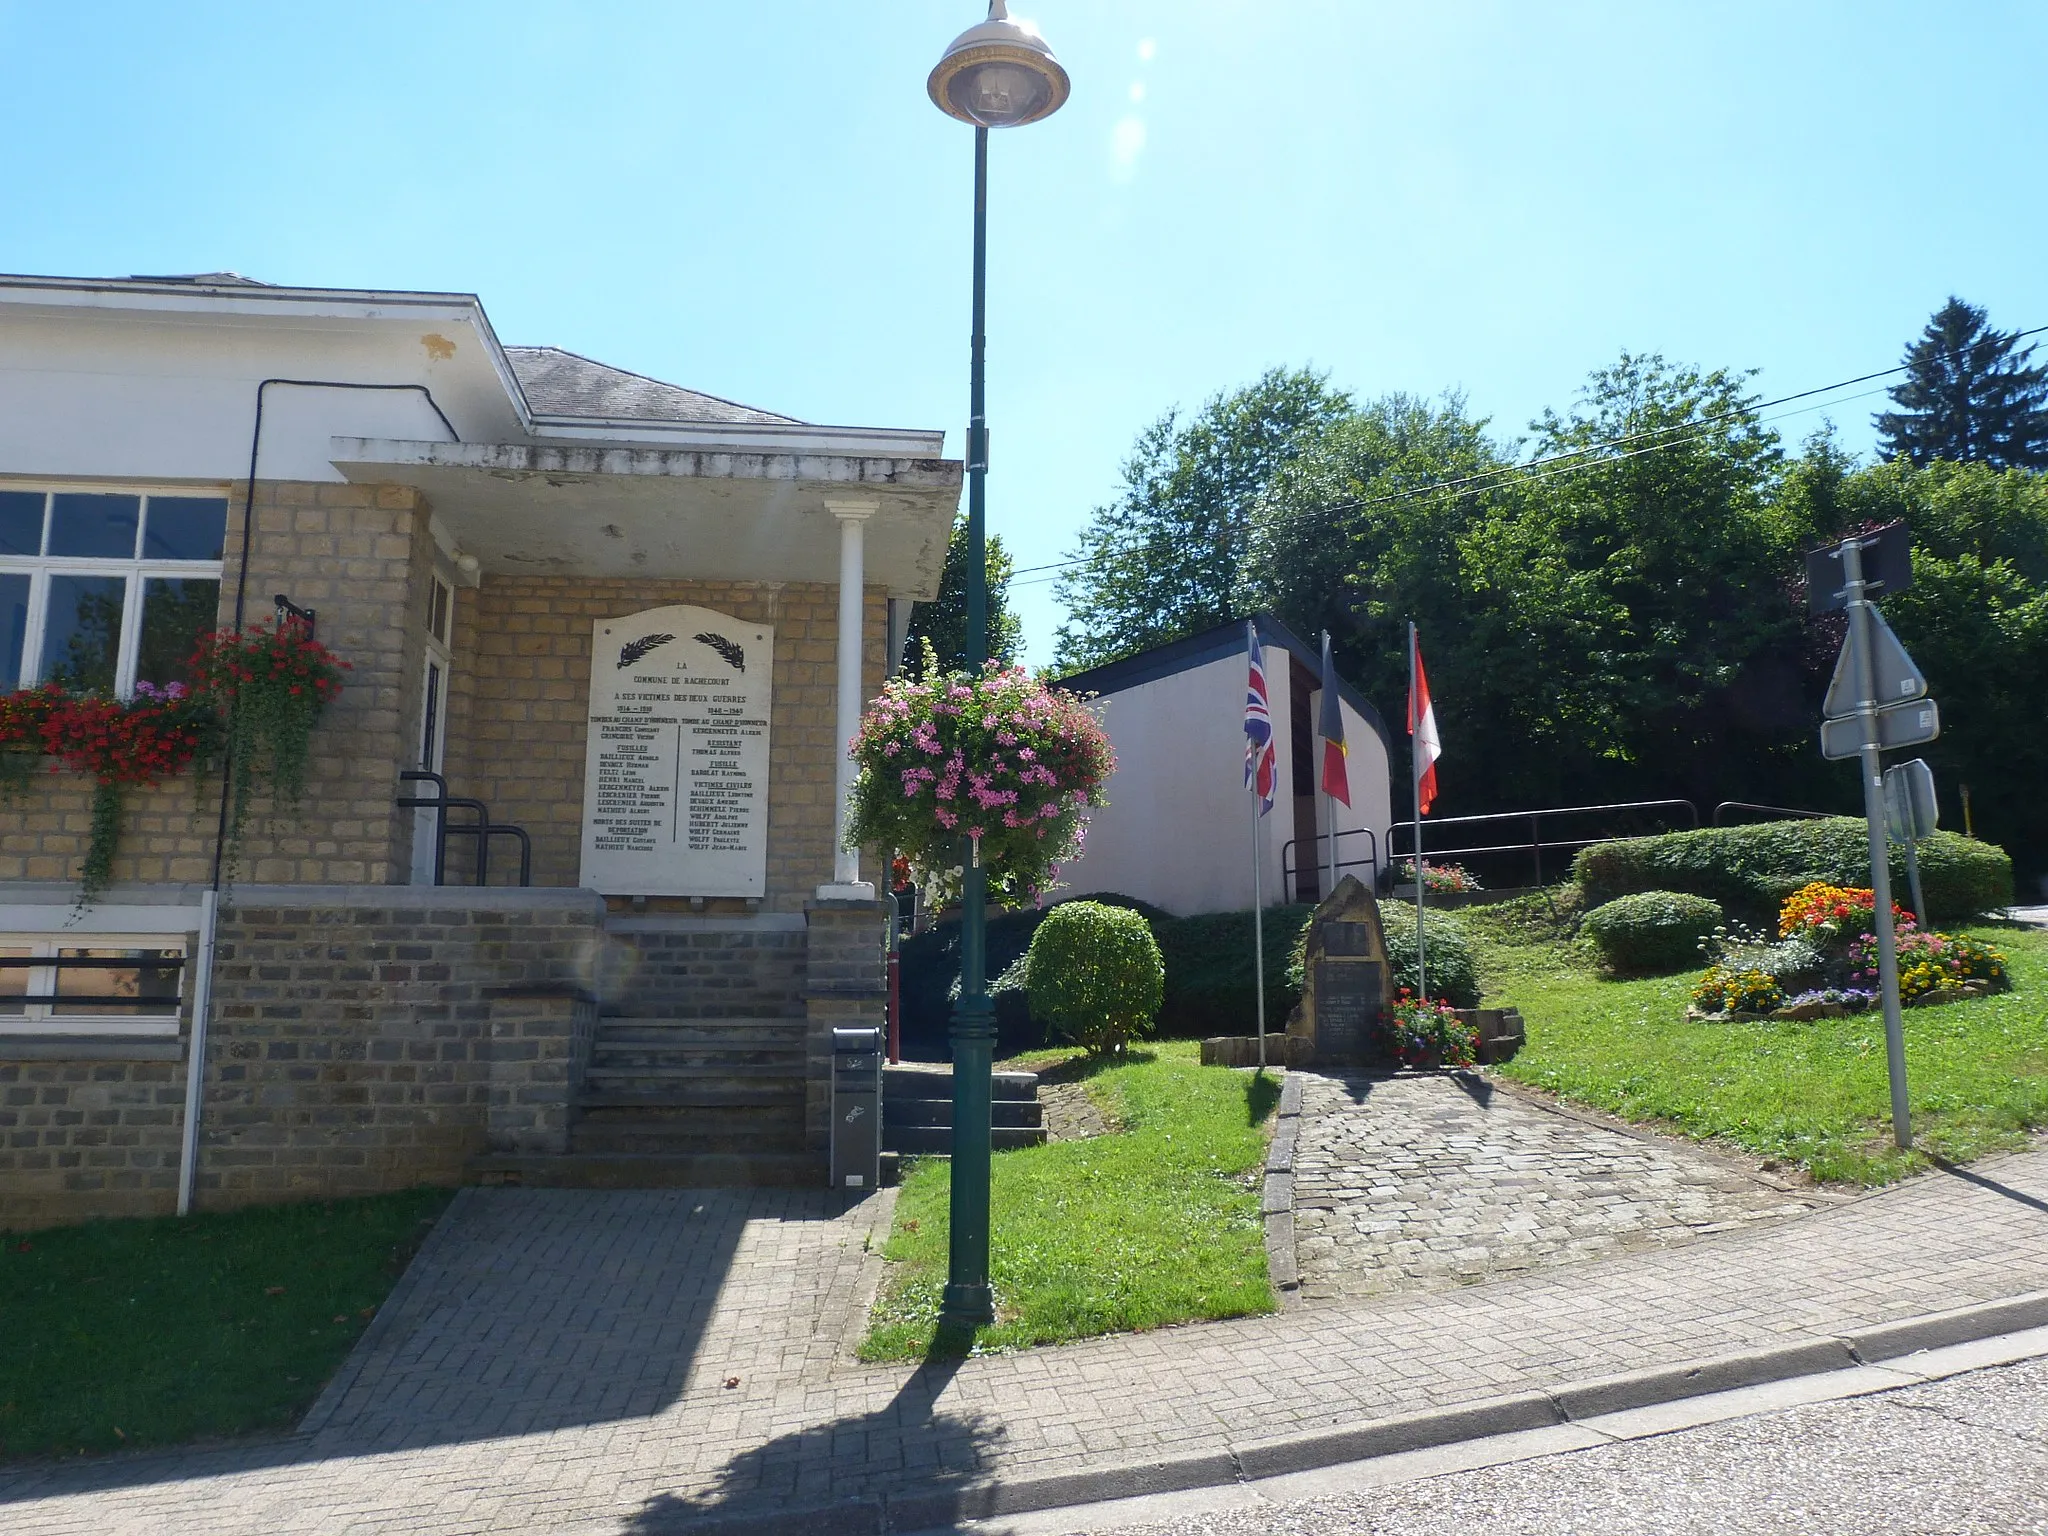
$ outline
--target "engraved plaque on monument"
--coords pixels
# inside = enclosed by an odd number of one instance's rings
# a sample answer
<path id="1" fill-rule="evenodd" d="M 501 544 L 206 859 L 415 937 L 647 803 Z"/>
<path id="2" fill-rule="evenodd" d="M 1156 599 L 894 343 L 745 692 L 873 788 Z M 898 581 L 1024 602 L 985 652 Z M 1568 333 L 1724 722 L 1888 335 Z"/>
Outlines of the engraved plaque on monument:
<path id="1" fill-rule="evenodd" d="M 605 894 L 759 897 L 765 888 L 773 629 L 696 606 L 670 606 L 594 623 L 580 884 Z"/>
<path id="2" fill-rule="evenodd" d="M 1316 962 L 1314 1036 L 1317 1057 L 1327 1059 L 1363 1056 L 1372 1044 L 1370 1032 L 1380 1015 L 1382 984 L 1381 966 L 1374 961 L 1321 959 Z"/>

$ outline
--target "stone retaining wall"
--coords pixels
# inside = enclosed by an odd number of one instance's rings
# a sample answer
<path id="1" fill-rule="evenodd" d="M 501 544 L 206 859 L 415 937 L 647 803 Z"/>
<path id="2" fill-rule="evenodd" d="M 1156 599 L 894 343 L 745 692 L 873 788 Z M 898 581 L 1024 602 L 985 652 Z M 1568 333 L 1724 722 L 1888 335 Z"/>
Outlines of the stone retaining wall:
<path id="1" fill-rule="evenodd" d="M 365 1194 L 414 1185 L 461 1183 L 469 1159 L 486 1151 L 561 1152 L 596 1018 L 595 974 L 602 937 L 603 901 L 579 890 L 463 892 L 415 887 L 246 887 L 224 907 L 219 927 L 196 1193 L 200 1208 Z M 185 1076 L 185 1040 L 0 1039 L 0 1228 L 169 1212 L 174 1207 Z"/>

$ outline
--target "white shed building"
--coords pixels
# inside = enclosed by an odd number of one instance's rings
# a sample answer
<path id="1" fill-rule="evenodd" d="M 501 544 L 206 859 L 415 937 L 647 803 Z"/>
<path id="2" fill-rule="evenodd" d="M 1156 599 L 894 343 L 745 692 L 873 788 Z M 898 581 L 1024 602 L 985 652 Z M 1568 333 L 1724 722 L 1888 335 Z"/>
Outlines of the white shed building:
<path id="1" fill-rule="evenodd" d="M 1254 903 L 1252 861 L 1253 801 L 1243 784 L 1243 723 L 1247 670 L 1244 623 L 1234 622 L 1061 680 L 1061 686 L 1096 697 L 1118 760 L 1104 806 L 1092 813 L 1083 856 L 1064 876 L 1072 893 L 1114 892 L 1140 899 L 1177 914 L 1249 909 Z M 1260 832 L 1262 889 L 1266 903 L 1319 899 L 1327 887 L 1328 829 L 1317 781 L 1321 749 L 1314 732 L 1321 701 L 1319 653 L 1269 614 L 1254 616 L 1261 637 L 1275 738 L 1279 792 Z M 1340 679 L 1352 804 L 1336 803 L 1338 874 L 1353 873 L 1370 884 L 1383 867 L 1391 813 L 1388 732 L 1372 702 Z"/>

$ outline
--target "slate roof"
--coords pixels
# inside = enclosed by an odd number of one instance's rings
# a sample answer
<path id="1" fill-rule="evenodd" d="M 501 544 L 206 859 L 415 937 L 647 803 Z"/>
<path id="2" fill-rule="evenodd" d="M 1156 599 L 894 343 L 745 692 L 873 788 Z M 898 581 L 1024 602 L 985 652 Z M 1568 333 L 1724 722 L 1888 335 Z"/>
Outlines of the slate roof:
<path id="1" fill-rule="evenodd" d="M 557 347 L 507 346 L 504 351 L 532 410 L 538 415 L 650 421 L 792 424 L 796 420 L 615 368 Z"/>

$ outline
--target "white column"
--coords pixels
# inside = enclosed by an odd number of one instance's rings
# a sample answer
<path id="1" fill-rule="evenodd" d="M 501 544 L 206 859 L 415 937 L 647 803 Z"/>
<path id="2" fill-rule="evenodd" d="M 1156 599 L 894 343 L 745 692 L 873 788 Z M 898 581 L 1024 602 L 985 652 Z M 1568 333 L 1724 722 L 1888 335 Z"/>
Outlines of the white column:
<path id="1" fill-rule="evenodd" d="M 862 673 L 864 586 L 864 529 L 878 505 L 871 499 L 826 501 L 826 506 L 838 521 L 840 538 L 835 751 L 834 877 L 831 883 L 818 887 L 818 899 L 874 900 L 874 884 L 860 880 L 859 853 L 844 846 L 854 766 L 846 751 L 858 729 L 863 700 Z"/>

